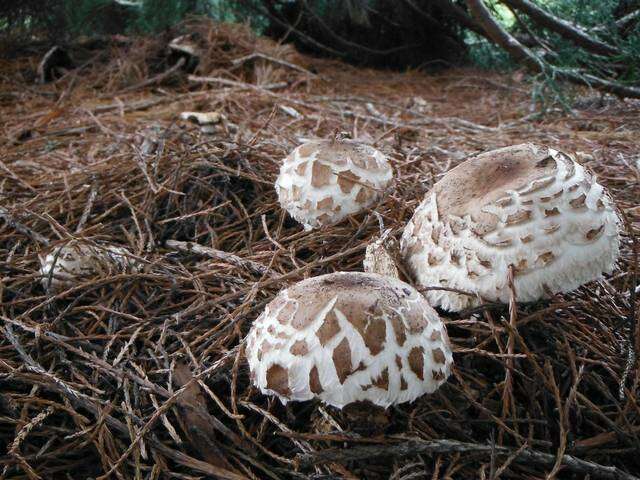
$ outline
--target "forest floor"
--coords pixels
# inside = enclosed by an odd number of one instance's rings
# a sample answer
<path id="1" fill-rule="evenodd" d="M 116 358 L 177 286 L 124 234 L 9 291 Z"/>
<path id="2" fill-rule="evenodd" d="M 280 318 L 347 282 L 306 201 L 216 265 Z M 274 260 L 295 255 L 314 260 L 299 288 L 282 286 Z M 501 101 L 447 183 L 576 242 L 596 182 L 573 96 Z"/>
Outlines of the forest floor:
<path id="1" fill-rule="evenodd" d="M 570 112 L 557 109 L 540 116 L 532 102 L 532 86 L 523 76 L 457 68 L 438 73 L 376 71 L 303 56 L 288 47 L 254 37 L 243 28 L 203 23 L 184 27 L 200 31 L 201 63 L 192 75 L 179 71 L 162 75 L 166 38 L 123 41 L 76 53 L 82 65 L 53 83 L 34 84 L 40 54 L 0 61 L 0 476 L 7 478 L 346 478 L 383 479 L 436 478 L 635 478 L 640 476 L 640 410 L 638 361 L 626 368 L 633 337 L 637 256 L 632 230 L 640 228 L 640 102 L 604 97 L 587 89 L 575 90 Z M 280 289 L 305 277 L 341 270 L 360 270 L 366 244 L 380 231 L 376 211 L 397 236 L 426 192 L 440 176 L 471 154 L 522 142 L 545 144 L 572 154 L 597 175 L 627 219 L 620 260 L 613 276 L 533 305 L 518 305 L 515 330 L 510 328 L 507 307 L 495 305 L 458 315 L 443 315 L 455 350 L 455 372 L 436 394 L 393 408 L 367 424 L 316 402 L 282 405 L 251 387 L 240 345 L 252 322 Z M 305 138 L 327 137 L 339 129 L 376 146 L 389 156 L 397 176 L 391 189 L 372 210 L 331 227 L 307 233 L 280 209 L 273 186 L 281 160 Z M 56 293 L 42 288 L 38 255 L 71 237 L 126 246 L 145 266 L 139 271 L 101 277 Z M 178 119 L 183 110 L 222 114 L 213 134 L 201 133 L 198 126 Z M 182 242 L 194 242 L 210 249 L 203 255 Z"/>

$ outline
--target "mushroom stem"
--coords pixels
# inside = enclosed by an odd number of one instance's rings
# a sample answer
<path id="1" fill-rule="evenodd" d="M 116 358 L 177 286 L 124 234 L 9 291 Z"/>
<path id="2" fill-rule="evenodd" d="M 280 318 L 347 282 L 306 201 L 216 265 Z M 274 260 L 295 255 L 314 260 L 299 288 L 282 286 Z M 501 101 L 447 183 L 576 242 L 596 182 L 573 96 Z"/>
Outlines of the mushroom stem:
<path id="1" fill-rule="evenodd" d="M 363 263 L 364 270 L 368 273 L 374 273 L 395 278 L 400 278 L 399 272 L 397 266 L 397 261 L 399 249 L 397 241 L 391 235 L 391 229 L 387 229 L 371 243 L 367 246 Z"/>

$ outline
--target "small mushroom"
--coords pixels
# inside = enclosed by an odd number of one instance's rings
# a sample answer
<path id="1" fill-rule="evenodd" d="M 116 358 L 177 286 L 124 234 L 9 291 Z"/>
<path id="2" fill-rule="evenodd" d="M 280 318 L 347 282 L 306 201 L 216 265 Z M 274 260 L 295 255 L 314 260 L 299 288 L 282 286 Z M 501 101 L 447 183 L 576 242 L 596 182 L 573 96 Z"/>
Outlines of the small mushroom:
<path id="1" fill-rule="evenodd" d="M 187 111 L 180 114 L 181 119 L 194 123 L 200 126 L 201 132 L 208 134 L 215 132 L 218 124 L 220 124 L 224 119 L 223 115 L 219 112 L 215 111 L 211 112 L 193 112 Z"/>
<path id="2" fill-rule="evenodd" d="M 136 271 L 139 266 L 137 261 L 131 257 L 131 253 L 126 248 L 110 245 L 102 245 L 92 244 L 76 240 L 72 240 L 62 245 L 56 246 L 40 257 L 42 285 L 52 291 L 60 291 L 78 285 L 88 278 L 99 276 L 103 277 L 116 272 L 131 271 Z"/>
<path id="3" fill-rule="evenodd" d="M 338 408 L 357 402 L 369 402 L 381 407 L 412 401 L 424 394 L 434 392 L 449 376 L 452 366 L 452 354 L 445 326 L 437 314 L 414 288 L 400 280 L 371 273 L 340 272 L 307 279 L 281 291 L 254 323 L 247 337 L 246 352 L 252 381 L 263 393 L 276 396 L 283 402 L 308 400 L 315 398 Z"/>
<path id="4" fill-rule="evenodd" d="M 162 132 L 162 127 L 156 124 L 152 124 L 146 128 L 137 132 L 134 137 L 134 142 L 138 147 L 141 154 L 146 155 L 152 155 L 156 154 L 164 148 L 164 136 Z"/>
<path id="5" fill-rule="evenodd" d="M 406 266 L 420 287 L 445 287 L 424 292 L 431 304 L 454 312 L 480 304 L 477 294 L 486 300 L 507 303 L 509 298 L 508 271 L 513 268 L 515 292 L 519 301 L 534 301 L 554 293 L 567 292 L 600 277 L 603 272 L 611 272 L 619 253 L 619 218 L 608 194 L 591 173 L 567 154 L 542 146 L 529 143 L 502 148 L 475 156 L 448 172 L 428 193 L 405 228 L 401 241 L 401 255 Z M 464 295 L 447 289 L 463 290 L 473 295 Z"/>
<path id="6" fill-rule="evenodd" d="M 399 245 L 397 241 L 391 234 L 392 230 L 387 228 L 380 236 L 376 238 L 367 245 L 365 255 L 363 262 L 363 267 L 365 272 L 375 273 L 396 278 L 401 278 L 398 269 Z"/>
<path id="7" fill-rule="evenodd" d="M 167 46 L 168 54 L 168 58 L 167 62 L 171 65 L 175 65 L 182 60 L 182 64 L 181 68 L 188 73 L 193 73 L 196 69 L 200 62 L 200 52 L 193 35 L 183 35 L 173 39 Z"/>
<path id="8" fill-rule="evenodd" d="M 291 216 L 303 225 L 306 230 L 336 223 L 350 215 L 355 214 L 370 206 L 380 197 L 382 190 L 388 186 L 393 176 L 391 167 L 385 156 L 379 151 L 368 145 L 345 139 L 336 138 L 329 140 L 319 140 L 307 142 L 293 150 L 285 159 L 281 167 L 275 186 L 281 206 L 288 211 Z"/>

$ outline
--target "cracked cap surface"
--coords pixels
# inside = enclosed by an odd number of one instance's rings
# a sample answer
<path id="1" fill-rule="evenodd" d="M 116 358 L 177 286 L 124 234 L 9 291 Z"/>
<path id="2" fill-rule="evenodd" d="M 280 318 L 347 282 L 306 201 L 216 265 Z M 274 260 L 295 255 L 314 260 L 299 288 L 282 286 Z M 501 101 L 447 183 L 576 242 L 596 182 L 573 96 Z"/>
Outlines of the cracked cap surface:
<path id="1" fill-rule="evenodd" d="M 383 407 L 413 400 L 426 393 L 433 393 L 451 373 L 452 355 L 445 327 L 437 314 L 414 288 L 399 280 L 375 274 L 355 272 L 344 272 L 325 275 L 302 281 L 279 293 L 253 325 L 247 338 L 246 350 L 252 381 L 264 393 L 277 396 L 285 403 L 291 400 L 307 400 L 317 397 L 326 403 L 340 408 L 354 402 L 367 400 Z"/>
<path id="2" fill-rule="evenodd" d="M 281 206 L 288 211 L 290 215 L 304 226 L 306 230 L 336 223 L 350 215 L 358 213 L 376 202 L 393 177 L 393 172 L 385 156 L 373 147 L 353 141 L 332 139 L 312 141 L 302 144 L 291 152 L 284 160 L 275 184 Z"/>
<path id="3" fill-rule="evenodd" d="M 517 300 L 534 301 L 547 296 L 547 292 L 567 292 L 612 270 L 619 251 L 619 219 L 609 195 L 590 172 L 568 155 L 548 147 L 531 144 L 521 144 L 484 153 L 469 159 L 447 173 L 427 194 L 403 232 L 400 248 L 404 263 L 421 287 L 442 287 L 470 292 L 465 295 L 445 290 L 432 290 L 425 293 L 431 304 L 455 312 L 479 304 L 478 295 L 487 300 L 507 303 L 510 293 L 506 276 L 511 265 L 514 269 Z"/>

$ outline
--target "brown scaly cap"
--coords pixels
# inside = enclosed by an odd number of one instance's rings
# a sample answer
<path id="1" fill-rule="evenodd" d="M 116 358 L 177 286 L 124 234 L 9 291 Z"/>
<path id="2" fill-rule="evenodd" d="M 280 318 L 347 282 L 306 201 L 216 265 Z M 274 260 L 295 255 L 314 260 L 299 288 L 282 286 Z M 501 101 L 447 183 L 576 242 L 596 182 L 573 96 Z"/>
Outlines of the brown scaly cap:
<path id="1" fill-rule="evenodd" d="M 482 230 L 491 230 L 495 227 L 497 217 L 482 210 L 487 206 L 504 197 L 507 191 L 520 190 L 533 182 L 541 182 L 554 178 L 556 170 L 556 161 L 549 154 L 547 148 L 530 143 L 526 143 L 498 149 L 478 155 L 469 159 L 448 172 L 433 188 L 427 195 L 436 194 L 439 217 L 444 218 L 450 215 L 461 217 L 468 215 L 476 222 L 482 225 Z"/>
<path id="2" fill-rule="evenodd" d="M 335 223 L 372 205 L 380 196 L 391 180 L 393 175 L 391 168 L 385 156 L 371 146 L 350 140 L 334 140 L 316 140 L 305 143 L 293 150 L 284 160 L 275 184 L 281 205 L 298 221 L 308 229 Z"/>
<path id="3" fill-rule="evenodd" d="M 356 401 L 368 401 L 383 406 L 412 400 L 425 393 L 433 392 L 448 376 L 452 362 L 451 351 L 445 329 L 437 314 L 416 290 L 400 280 L 375 274 L 355 272 L 343 272 L 312 278 L 298 283 L 283 291 L 266 307 L 265 311 L 255 322 L 248 336 L 246 352 L 253 380 L 264 393 L 277 395 L 282 401 L 303 400 L 319 397 L 327 403 L 340 407 Z"/>

